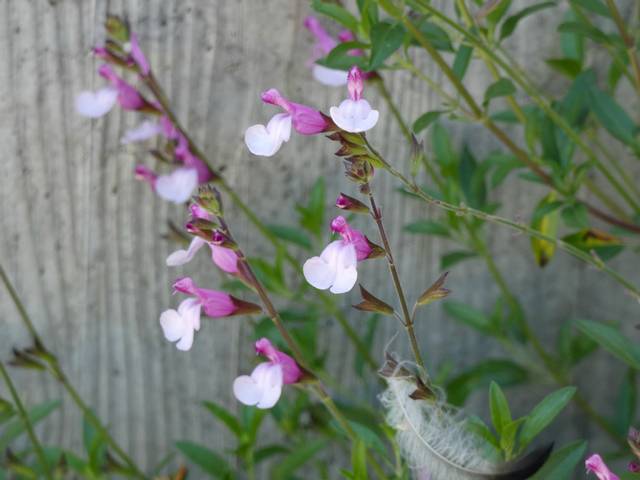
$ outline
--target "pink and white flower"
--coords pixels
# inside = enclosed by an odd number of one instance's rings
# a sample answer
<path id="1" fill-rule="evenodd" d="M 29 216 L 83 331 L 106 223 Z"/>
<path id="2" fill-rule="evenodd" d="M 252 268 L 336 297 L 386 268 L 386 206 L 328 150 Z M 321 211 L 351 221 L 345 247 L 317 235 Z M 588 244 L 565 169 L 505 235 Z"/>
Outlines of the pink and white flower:
<path id="1" fill-rule="evenodd" d="M 334 123 L 343 130 L 353 133 L 358 133 L 368 131 L 376 125 L 380 114 L 377 110 L 373 110 L 368 102 L 362 98 L 363 84 L 364 84 L 362 71 L 355 65 L 349 71 L 347 84 L 350 98 L 343 100 L 338 107 L 332 106 L 330 109 L 330 115 Z"/>
<path id="2" fill-rule="evenodd" d="M 233 384 L 233 394 L 243 404 L 263 409 L 274 407 L 281 395 L 283 384 L 293 384 L 299 381 L 302 376 L 302 372 L 295 360 L 288 355 L 276 349 L 267 338 L 262 338 L 255 343 L 256 354 L 267 357 L 268 361 L 259 364 L 250 375 L 243 375 L 236 378 Z"/>
<path id="3" fill-rule="evenodd" d="M 331 230 L 340 234 L 342 238 L 332 242 L 322 251 L 321 255 L 308 259 L 303 266 L 303 271 L 306 281 L 316 288 L 323 290 L 328 289 L 335 294 L 345 293 L 351 290 L 357 281 L 357 262 L 368 258 L 372 251 L 368 241 L 363 233 L 351 228 L 343 216 L 338 216 L 331 223 Z"/>
<path id="4" fill-rule="evenodd" d="M 238 256 L 232 249 L 217 245 L 213 241 L 208 241 L 198 236 L 194 236 L 187 250 L 181 249 L 174 252 L 166 259 L 167 266 L 178 266 L 183 265 L 190 261 L 194 256 L 204 245 L 208 245 L 211 251 L 212 261 L 222 270 L 227 273 L 234 274 L 238 273 Z M 192 218 L 197 219 L 212 220 L 212 216 L 198 205 L 195 203 L 190 206 Z"/>
<path id="5" fill-rule="evenodd" d="M 193 192 L 198 186 L 198 173 L 196 169 L 183 167 L 175 169 L 171 173 L 164 175 L 158 175 L 146 166 L 142 165 L 138 165 L 135 169 L 136 178 L 147 182 L 158 195 L 165 200 L 178 204 L 184 203 L 190 199 Z"/>
<path id="6" fill-rule="evenodd" d="M 125 51 L 128 51 L 131 59 L 135 64 L 138 68 L 141 75 L 144 76 L 148 76 L 150 72 L 150 65 L 146 57 L 140 47 L 137 37 L 136 33 L 131 33 L 129 43 L 125 47 Z"/>
<path id="7" fill-rule="evenodd" d="M 599 454 L 594 454 L 585 461 L 585 464 L 587 473 L 595 473 L 599 480 L 619 480 L 619 477 L 609 470 L 607 466 L 602 459 Z"/>
<path id="8" fill-rule="evenodd" d="M 185 351 L 190 349 L 193 343 L 194 335 L 200 328 L 200 318 L 202 312 L 212 318 L 219 318 L 242 314 L 256 313 L 260 311 L 259 306 L 238 299 L 224 292 L 199 288 L 191 278 L 186 277 L 176 280 L 173 286 L 174 293 L 179 292 L 192 296 L 180 303 L 178 310 L 170 309 L 162 313 L 160 317 L 160 323 L 166 339 L 171 342 L 175 342 L 178 349 Z"/>
<path id="9" fill-rule="evenodd" d="M 98 73 L 111 84 L 94 92 L 88 91 L 83 91 L 76 97 L 75 102 L 76 109 L 80 115 L 92 118 L 97 118 L 107 114 L 115 105 L 117 101 L 124 110 L 137 110 L 148 109 L 151 111 L 157 111 L 156 107 L 147 102 L 137 89 L 118 76 L 113 70 L 110 65 L 104 64 L 98 68 Z"/>
<path id="10" fill-rule="evenodd" d="M 292 102 L 285 98 L 275 89 L 271 89 L 262 93 L 261 98 L 264 103 L 280 106 L 286 112 L 277 114 L 266 125 L 258 124 L 251 126 L 246 130 L 244 140 L 251 153 L 261 156 L 272 156 L 279 150 L 283 143 L 289 140 L 292 126 L 299 134 L 310 135 L 321 133 L 328 128 L 328 122 L 320 112 L 308 106 Z"/>

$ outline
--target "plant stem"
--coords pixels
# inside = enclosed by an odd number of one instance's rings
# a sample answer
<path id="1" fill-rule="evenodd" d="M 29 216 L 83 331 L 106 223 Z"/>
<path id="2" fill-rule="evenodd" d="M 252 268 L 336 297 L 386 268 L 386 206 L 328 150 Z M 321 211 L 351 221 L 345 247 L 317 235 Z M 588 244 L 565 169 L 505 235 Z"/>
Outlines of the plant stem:
<path id="1" fill-rule="evenodd" d="M 640 65 L 636 53 L 635 39 L 628 33 L 623 19 L 614 1 L 615 0 L 606 0 L 613 19 L 618 29 L 624 44 L 627 49 L 627 53 L 635 74 L 635 87 L 640 95 Z"/>
<path id="2" fill-rule="evenodd" d="M 382 214 L 375 201 L 370 185 L 367 185 L 368 195 L 371 207 L 371 214 L 377 225 L 380 237 L 384 247 L 387 261 L 396 293 L 400 302 L 404 320 L 403 324 L 410 340 L 411 348 L 416 362 L 425 374 L 426 370 L 421 354 L 413 326 L 413 318 L 409 311 L 404 291 L 398 274 L 390 244 L 387 237 L 382 219 Z"/>
<path id="3" fill-rule="evenodd" d="M 387 88 L 384 80 L 381 76 L 377 75 L 373 80 L 381 95 L 385 101 L 403 134 L 410 144 L 412 139 L 411 131 L 405 122 L 399 110 L 393 101 L 391 97 L 390 93 Z"/>
<path id="4" fill-rule="evenodd" d="M 59 381 L 88 421 L 105 439 L 114 452 L 126 463 L 128 468 L 139 478 L 147 478 L 118 444 L 83 400 L 69 381 L 59 364 L 58 360 L 54 355 L 49 352 L 34 326 L 22 302 L 2 266 L 0 264 L 0 277 L 20 315 L 21 320 L 31 335 L 36 345 L 40 345 L 49 354 L 44 357 L 48 367 L 47 371 L 57 380 Z"/>
<path id="5" fill-rule="evenodd" d="M 18 393 L 3 363 L 0 361 L 0 373 L 10 393 L 19 415 L 24 425 L 33 447 L 40 463 L 45 476 L 48 479 L 53 479 L 43 448 L 36 435 L 31 422 Z"/>
<path id="6" fill-rule="evenodd" d="M 287 249 L 242 199 L 215 168 L 205 155 L 190 138 L 186 130 L 179 121 L 172 109 L 168 98 L 152 72 L 147 76 L 140 76 L 144 81 L 172 123 L 185 137 L 192 152 L 205 163 L 214 177 L 217 185 L 231 200 L 234 205 L 246 216 L 249 221 L 273 246 L 277 250 L 283 252 L 285 259 L 297 272 L 301 272 L 301 266 L 297 259 L 290 254 Z M 373 371 L 377 370 L 378 366 L 377 362 L 373 359 L 369 350 L 349 323 L 347 319 L 335 305 L 332 299 L 323 292 L 317 292 L 323 304 L 329 308 L 349 339 L 363 358 L 368 367 Z"/>

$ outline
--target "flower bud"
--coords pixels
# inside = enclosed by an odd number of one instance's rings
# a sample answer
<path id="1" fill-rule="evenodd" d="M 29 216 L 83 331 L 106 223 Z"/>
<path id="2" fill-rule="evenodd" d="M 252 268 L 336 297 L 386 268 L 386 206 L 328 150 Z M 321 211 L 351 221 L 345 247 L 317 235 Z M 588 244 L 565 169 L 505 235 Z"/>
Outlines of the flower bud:
<path id="1" fill-rule="evenodd" d="M 385 315 L 393 315 L 394 311 L 393 307 L 392 307 L 376 297 L 365 289 L 362 285 L 359 285 L 363 301 L 356 305 L 352 306 L 358 310 L 379 313 Z"/>
<path id="2" fill-rule="evenodd" d="M 345 173 L 348 178 L 356 183 L 365 184 L 370 182 L 374 174 L 374 170 L 372 166 L 369 162 L 366 157 L 350 157 L 345 163 Z"/>
<path id="3" fill-rule="evenodd" d="M 208 184 L 204 184 L 199 189 L 198 195 L 195 199 L 199 206 L 211 214 L 217 217 L 223 216 L 223 212 L 221 198 L 219 192 L 212 186 Z"/>
<path id="4" fill-rule="evenodd" d="M 444 298 L 450 294 L 450 290 L 443 288 L 444 283 L 449 272 L 446 272 L 440 276 L 418 299 L 416 303 L 422 306 Z"/>
<path id="5" fill-rule="evenodd" d="M 122 20 L 120 17 L 113 15 L 108 15 L 105 24 L 105 28 L 109 36 L 114 40 L 121 43 L 125 43 L 129 42 L 130 35 L 128 26 L 126 21 Z"/>
<path id="6" fill-rule="evenodd" d="M 215 245 L 227 248 L 234 250 L 237 249 L 236 243 L 223 232 L 219 230 L 213 232 L 211 239 L 211 242 Z"/>
<path id="7" fill-rule="evenodd" d="M 336 201 L 336 207 L 346 211 L 350 211 L 356 213 L 369 213 L 369 209 L 367 205 L 353 197 L 347 195 L 341 192 Z"/>
<path id="8" fill-rule="evenodd" d="M 189 222 L 185 225 L 185 229 L 192 234 L 200 237 L 207 241 L 211 241 L 214 231 L 218 228 L 217 224 L 207 220 L 200 218 L 194 218 Z"/>

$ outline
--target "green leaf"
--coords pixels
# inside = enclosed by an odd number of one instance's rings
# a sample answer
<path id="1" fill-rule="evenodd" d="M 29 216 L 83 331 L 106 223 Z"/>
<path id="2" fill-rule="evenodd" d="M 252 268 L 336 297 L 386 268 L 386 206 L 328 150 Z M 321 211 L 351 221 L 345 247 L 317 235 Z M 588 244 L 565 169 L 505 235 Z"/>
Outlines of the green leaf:
<path id="1" fill-rule="evenodd" d="M 3 398 L 0 398 L 0 425 L 12 418 L 16 413 L 11 403 Z"/>
<path id="2" fill-rule="evenodd" d="M 543 234 L 555 238 L 557 232 L 559 216 L 558 208 L 561 204 L 556 199 L 556 193 L 552 191 L 539 202 L 534 212 L 531 224 L 531 228 L 538 231 Z M 539 266 L 544 267 L 553 257 L 556 250 L 556 243 L 532 236 L 530 240 L 531 246 L 536 262 Z"/>
<path id="3" fill-rule="evenodd" d="M 440 270 L 446 270 L 459 263 L 465 260 L 478 257 L 478 253 L 471 251 L 454 251 L 446 254 L 441 257 L 440 266 Z"/>
<path id="4" fill-rule="evenodd" d="M 372 45 L 370 62 L 368 70 L 372 71 L 381 67 L 387 58 L 393 54 L 402 45 L 405 34 L 405 28 L 399 23 L 393 25 L 388 23 L 380 22 L 372 27 L 371 32 L 371 41 Z"/>
<path id="5" fill-rule="evenodd" d="M 266 226 L 271 233 L 282 240 L 296 244 L 310 251 L 312 245 L 311 241 L 308 236 L 297 228 L 283 225 L 271 224 Z"/>
<path id="6" fill-rule="evenodd" d="M 611 18 L 611 14 L 607 6 L 600 1 L 602 0 L 569 0 L 572 5 L 578 6 L 597 14 L 607 18 Z"/>
<path id="7" fill-rule="evenodd" d="M 463 79 L 470 63 L 472 56 L 473 51 L 473 47 L 465 44 L 461 44 L 455 56 L 453 64 L 452 69 L 457 78 L 461 80 Z"/>
<path id="8" fill-rule="evenodd" d="M 471 207 L 482 210 L 485 206 L 487 197 L 486 184 L 484 176 L 489 164 L 479 165 L 466 143 L 461 154 L 458 170 L 459 183 L 466 200 Z"/>
<path id="9" fill-rule="evenodd" d="M 325 181 L 323 177 L 319 177 L 314 184 L 311 189 L 308 202 L 306 206 L 297 206 L 296 209 L 300 214 L 299 223 L 301 226 L 317 237 L 321 237 L 324 229 L 324 222 L 325 206 L 326 192 Z"/>
<path id="10" fill-rule="evenodd" d="M 575 228 L 587 228 L 589 225 L 589 218 L 587 208 L 581 203 L 575 203 L 565 206 L 561 213 L 563 220 L 567 226 Z"/>
<path id="11" fill-rule="evenodd" d="M 457 320 L 484 333 L 492 335 L 497 333 L 494 323 L 491 318 L 478 310 L 459 301 L 452 300 L 444 302 L 443 307 L 446 313 L 450 315 Z"/>
<path id="12" fill-rule="evenodd" d="M 519 436 L 520 445 L 521 449 L 526 448 L 535 437 L 550 424 L 554 419 L 566 406 L 572 398 L 576 391 L 575 387 L 570 386 L 558 390 L 545 397 L 530 413 L 526 418 Z"/>
<path id="13" fill-rule="evenodd" d="M 564 57 L 574 59 L 582 66 L 584 59 L 584 37 L 573 32 L 560 32 L 561 50 Z M 572 9 L 568 9 L 564 17 L 565 21 L 574 21 L 578 19 L 578 17 Z"/>
<path id="14" fill-rule="evenodd" d="M 478 416 L 470 415 L 467 420 L 466 426 L 469 431 L 477 436 L 491 446 L 496 450 L 500 449 L 498 441 L 493 433 L 490 429 Z"/>
<path id="15" fill-rule="evenodd" d="M 435 235 L 439 236 L 448 237 L 449 235 L 449 231 L 448 227 L 444 224 L 440 222 L 429 220 L 421 220 L 405 225 L 404 230 L 410 233 L 417 234 Z"/>
<path id="16" fill-rule="evenodd" d="M 358 29 L 359 21 L 346 9 L 334 3 L 330 3 L 319 0 L 313 0 L 311 7 L 317 12 L 333 19 L 352 32 L 356 32 Z"/>
<path id="17" fill-rule="evenodd" d="M 242 433 L 242 428 L 239 422 L 235 416 L 230 412 L 223 407 L 209 401 L 204 401 L 203 406 L 219 420 L 226 425 L 227 428 L 237 436 L 235 437 L 240 437 Z"/>
<path id="18" fill-rule="evenodd" d="M 490 410 L 492 423 L 497 433 L 502 436 L 504 427 L 512 421 L 512 418 L 508 402 L 501 388 L 495 381 L 491 381 L 489 391 Z"/>
<path id="19" fill-rule="evenodd" d="M 546 1 L 525 8 L 514 15 L 511 16 L 506 19 L 501 28 L 499 38 L 501 40 L 511 35 L 520 21 L 527 16 L 546 8 L 548 8 L 556 5 L 556 1 Z"/>
<path id="20" fill-rule="evenodd" d="M 478 363 L 451 379 L 446 384 L 446 388 L 448 401 L 454 405 L 462 405 L 470 394 L 475 390 L 485 388 L 493 381 L 504 387 L 516 385 L 523 383 L 528 379 L 528 372 L 522 367 L 510 360 L 504 359 L 488 359 Z"/>
<path id="21" fill-rule="evenodd" d="M 281 459 L 271 470 L 271 478 L 274 480 L 281 480 L 289 479 L 291 475 L 327 446 L 328 441 L 323 439 L 316 439 L 318 440 L 309 441 L 303 444 L 299 444 L 292 453 Z"/>
<path id="22" fill-rule="evenodd" d="M 453 52 L 453 46 L 448 34 L 445 30 L 436 24 L 428 21 L 423 21 L 418 25 L 418 29 L 435 49 L 444 51 Z"/>
<path id="23" fill-rule="evenodd" d="M 431 111 L 425 113 L 418 118 L 413 124 L 412 130 L 416 134 L 427 128 L 427 127 L 441 116 L 445 112 L 441 111 Z"/>
<path id="24" fill-rule="evenodd" d="M 457 160 L 457 156 L 454 151 L 451 145 L 451 142 L 448 131 L 444 128 L 440 122 L 435 122 L 431 130 L 433 151 L 437 162 L 444 167 L 447 167 L 455 164 Z"/>
<path id="25" fill-rule="evenodd" d="M 25 432 L 26 428 L 23 422 L 20 418 L 15 418 L 5 426 L 0 437 L 0 452 L 4 452 L 11 442 Z M 35 425 L 44 419 L 60 406 L 61 402 L 58 400 L 54 400 L 37 405 L 31 408 L 26 413 L 31 425 Z"/>
<path id="26" fill-rule="evenodd" d="M 351 461 L 352 467 L 351 478 L 355 480 L 367 480 L 368 478 L 366 459 L 366 447 L 365 443 L 358 439 L 352 447 Z"/>
<path id="27" fill-rule="evenodd" d="M 585 320 L 580 320 L 576 322 L 577 328 L 586 335 L 612 354 L 625 363 L 636 370 L 640 370 L 640 349 L 629 337 L 622 334 L 618 329 L 611 326 L 596 322 Z"/>
<path id="28" fill-rule="evenodd" d="M 367 69 L 369 63 L 367 58 L 363 56 L 356 56 L 350 53 L 354 49 L 364 50 L 370 48 L 370 45 L 356 41 L 351 41 L 347 42 L 342 42 L 332 49 L 326 57 L 317 61 L 318 64 L 334 69 L 348 71 L 352 66 L 356 65 L 362 69 Z"/>
<path id="29" fill-rule="evenodd" d="M 493 7 L 486 17 L 489 25 L 493 26 L 497 25 L 506 13 L 511 5 L 513 0 L 498 0 Z"/>
<path id="30" fill-rule="evenodd" d="M 227 479 L 232 479 L 232 470 L 228 463 L 219 455 L 206 447 L 187 441 L 176 442 L 176 448 L 182 452 L 186 458 L 200 467 L 203 471 L 216 478 Z"/>
<path id="31" fill-rule="evenodd" d="M 521 426 L 525 422 L 526 418 L 520 418 L 509 422 L 503 426 L 500 439 L 500 449 L 504 452 L 504 456 L 508 459 L 512 457 L 516 443 L 517 436 Z"/>
<path id="32" fill-rule="evenodd" d="M 634 419 L 637 405 L 636 377 L 634 369 L 628 369 L 623 378 L 618 393 L 615 404 L 614 413 L 612 424 L 619 434 L 623 438 L 627 433 Z"/>
<path id="33" fill-rule="evenodd" d="M 483 105 L 486 107 L 492 99 L 500 97 L 513 95 L 517 91 L 511 80 L 505 78 L 501 78 L 489 86 L 485 92 Z"/>
<path id="34" fill-rule="evenodd" d="M 545 60 L 545 63 L 558 72 L 572 79 L 576 77 L 580 74 L 582 67 L 581 62 L 574 59 L 568 58 L 553 58 Z"/>
<path id="35" fill-rule="evenodd" d="M 593 85 L 589 92 L 589 96 L 591 109 L 605 129 L 612 135 L 619 140 L 630 146 L 636 145 L 635 136 L 638 130 L 637 126 L 631 118 L 621 106 L 617 103 L 613 97 Z"/>
<path id="36" fill-rule="evenodd" d="M 263 461 L 276 455 L 285 454 L 290 452 L 289 448 L 283 445 L 273 444 L 275 445 L 271 445 L 257 449 L 254 454 L 254 462 L 257 464 Z"/>
<path id="37" fill-rule="evenodd" d="M 107 448 L 105 436 L 100 432 L 97 431 L 85 416 L 83 419 L 83 445 L 88 456 L 90 470 L 96 474 L 98 474 L 102 470 L 106 459 Z"/>
<path id="38" fill-rule="evenodd" d="M 562 480 L 572 478 L 572 474 L 579 463 L 582 463 L 587 447 L 587 442 L 579 440 L 567 445 L 553 453 L 541 469 L 535 475 L 531 477 L 531 480 Z"/>

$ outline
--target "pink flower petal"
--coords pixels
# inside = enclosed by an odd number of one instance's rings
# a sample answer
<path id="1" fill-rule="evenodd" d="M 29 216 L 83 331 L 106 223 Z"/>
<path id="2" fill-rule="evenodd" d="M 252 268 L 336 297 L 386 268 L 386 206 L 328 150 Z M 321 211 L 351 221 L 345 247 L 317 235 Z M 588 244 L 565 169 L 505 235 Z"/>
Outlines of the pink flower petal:
<path id="1" fill-rule="evenodd" d="M 191 196 L 193 192 L 198 186 L 198 172 L 192 168 L 178 168 L 168 175 L 161 175 L 157 177 L 155 184 L 156 193 L 163 199 L 179 204 L 186 202 Z"/>
<path id="2" fill-rule="evenodd" d="M 117 89 L 110 87 L 105 87 L 94 92 L 88 91 L 84 91 L 77 95 L 75 101 L 75 106 L 76 110 L 80 115 L 91 118 L 98 118 L 104 115 L 110 111 L 116 103 L 118 95 Z"/>
<path id="3" fill-rule="evenodd" d="M 591 472 L 596 474 L 599 480 L 619 480 L 619 477 L 610 471 L 602 459 L 599 454 L 592 454 L 585 462 L 587 473 Z"/>
<path id="4" fill-rule="evenodd" d="M 150 71 L 150 67 L 149 63 L 141 49 L 138 41 L 136 33 L 131 33 L 130 38 L 130 53 L 131 57 L 134 61 L 140 70 L 140 73 L 145 76 L 149 75 Z"/>
<path id="5" fill-rule="evenodd" d="M 203 238 L 195 236 L 192 240 L 187 250 L 181 249 L 174 252 L 167 257 L 166 262 L 166 266 L 178 266 L 183 265 L 189 262 L 193 257 L 198 250 L 207 243 Z"/>
<path id="6" fill-rule="evenodd" d="M 212 259 L 215 264 L 223 271 L 229 273 L 236 273 L 238 270 L 237 261 L 238 263 L 238 257 L 236 253 L 231 249 L 211 244 L 210 247 L 211 247 Z"/>
<path id="7" fill-rule="evenodd" d="M 330 115 L 335 124 L 340 128 L 348 132 L 355 133 L 364 132 L 369 130 L 375 126 L 379 117 L 379 112 L 376 110 L 372 110 L 368 102 L 363 99 L 356 101 L 350 99 L 346 99 L 337 107 L 330 107 Z"/>

